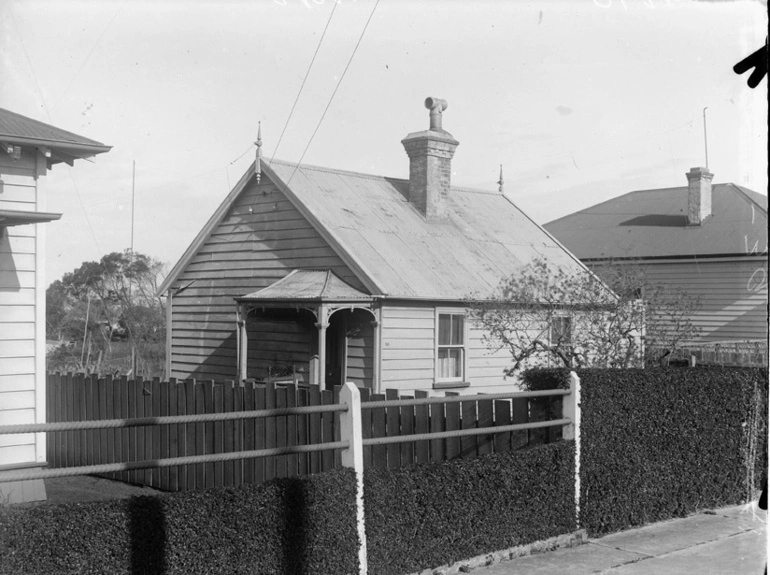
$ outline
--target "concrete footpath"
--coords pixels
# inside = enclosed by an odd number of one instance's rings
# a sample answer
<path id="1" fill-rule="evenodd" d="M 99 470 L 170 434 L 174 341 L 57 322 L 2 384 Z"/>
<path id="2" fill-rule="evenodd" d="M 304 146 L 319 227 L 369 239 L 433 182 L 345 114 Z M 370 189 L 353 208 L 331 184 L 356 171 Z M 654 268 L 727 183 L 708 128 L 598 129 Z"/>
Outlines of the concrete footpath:
<path id="1" fill-rule="evenodd" d="M 582 545 L 517 558 L 486 567 L 480 567 L 472 570 L 473 575 L 581 575 L 594 574 L 627 575 L 653 574 L 668 575 L 761 575 L 764 571 L 766 556 L 766 512 L 757 509 L 756 502 L 748 505 L 724 508 L 687 517 L 663 522 L 594 539 L 589 539 Z"/>

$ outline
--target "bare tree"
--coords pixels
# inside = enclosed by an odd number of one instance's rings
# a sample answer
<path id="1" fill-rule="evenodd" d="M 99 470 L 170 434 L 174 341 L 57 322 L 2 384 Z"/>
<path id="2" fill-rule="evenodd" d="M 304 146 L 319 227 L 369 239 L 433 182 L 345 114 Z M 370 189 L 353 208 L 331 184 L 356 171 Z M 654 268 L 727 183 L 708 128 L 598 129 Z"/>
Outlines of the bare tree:
<path id="1" fill-rule="evenodd" d="M 555 361 L 566 368 L 597 367 L 627 368 L 641 365 L 646 348 L 658 356 L 664 348 L 670 353 L 681 342 L 692 337 L 695 332 L 689 314 L 697 303 L 686 294 L 651 285 L 638 268 L 618 268 L 600 277 L 588 271 L 568 272 L 541 259 L 536 259 L 515 276 L 503 281 L 494 294 L 480 303 L 472 304 L 475 318 L 483 330 L 485 343 L 492 352 L 506 348 L 510 353 L 514 364 L 504 372 L 510 377 L 524 367 L 546 366 Z"/>

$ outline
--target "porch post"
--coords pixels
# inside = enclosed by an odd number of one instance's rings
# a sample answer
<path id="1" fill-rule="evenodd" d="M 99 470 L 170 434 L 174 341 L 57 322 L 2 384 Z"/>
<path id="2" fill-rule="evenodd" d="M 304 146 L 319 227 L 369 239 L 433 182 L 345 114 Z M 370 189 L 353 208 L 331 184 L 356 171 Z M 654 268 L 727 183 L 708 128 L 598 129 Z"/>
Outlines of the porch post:
<path id="1" fill-rule="evenodd" d="M 371 323 L 373 330 L 373 345 L 372 356 L 373 366 L 372 375 L 373 379 L 372 384 L 372 393 L 380 393 L 380 337 L 379 320 L 375 319 L 369 323 Z"/>
<path id="2" fill-rule="evenodd" d="M 326 385 L 326 331 L 329 326 L 328 319 L 328 310 L 326 306 L 322 304 L 319 308 L 318 313 L 318 321 L 315 325 L 318 330 L 318 366 L 319 371 L 318 376 L 318 383 L 322 390 Z"/>
<path id="3" fill-rule="evenodd" d="M 247 322 L 248 311 L 243 309 L 239 303 L 237 315 L 237 337 L 238 377 L 238 381 L 241 382 L 247 378 L 248 358 L 248 345 Z"/>

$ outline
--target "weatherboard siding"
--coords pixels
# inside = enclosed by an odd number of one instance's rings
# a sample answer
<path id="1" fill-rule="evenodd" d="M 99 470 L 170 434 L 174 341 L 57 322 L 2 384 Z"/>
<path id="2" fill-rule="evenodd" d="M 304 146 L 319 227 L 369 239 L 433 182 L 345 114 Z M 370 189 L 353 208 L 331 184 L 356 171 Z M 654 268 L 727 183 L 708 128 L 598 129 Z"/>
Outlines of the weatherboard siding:
<path id="1" fill-rule="evenodd" d="M 171 330 L 171 376 L 179 378 L 233 379 L 237 376 L 236 361 L 235 298 L 257 291 L 284 277 L 294 269 L 330 269 L 340 278 L 359 289 L 364 289 L 353 273 L 322 237 L 279 190 L 266 177 L 258 187 L 254 181 L 247 185 L 223 219 L 216 225 L 172 285 Z M 265 323 L 256 318 L 249 327 L 249 375 L 256 375 L 268 365 L 280 366 L 284 364 L 305 363 L 309 360 L 312 325 L 298 327 L 287 322 Z"/>
<path id="2" fill-rule="evenodd" d="M 767 336 L 768 268 L 766 255 L 714 260 L 672 260 L 657 262 L 646 262 L 642 264 L 648 279 L 652 282 L 686 290 L 691 296 L 700 298 L 702 306 L 693 319 L 695 325 L 701 329 L 699 341 L 725 341 L 766 340 Z M 601 266 L 593 266 L 598 270 Z"/>
<path id="3" fill-rule="evenodd" d="M 31 224 L 8 227 L 0 238 L 0 425 L 45 422 L 45 410 L 37 408 L 45 405 L 43 376 L 45 371 L 44 341 L 44 302 L 40 297 L 45 289 L 43 282 L 44 259 L 43 232 L 45 224 Z M 40 196 L 37 158 L 25 152 L 19 160 L 13 160 L 0 152 L 0 209 L 27 211 L 44 211 L 45 207 Z M 38 440 L 32 433 L 0 437 L 0 465 L 26 464 L 43 461 L 45 452 L 43 433 Z"/>
<path id="4" fill-rule="evenodd" d="M 510 354 L 504 350 L 489 350 L 483 340 L 483 330 L 470 319 L 464 306 L 455 304 L 449 305 L 428 302 L 423 304 L 415 304 L 398 306 L 390 305 L 383 306 L 381 316 L 382 327 L 381 384 L 382 389 L 396 389 L 404 393 L 412 393 L 416 390 L 428 391 L 434 395 L 443 395 L 445 391 L 456 391 L 462 393 L 494 393 L 508 391 L 515 388 L 517 381 L 504 378 L 503 370 L 511 365 Z M 470 386 L 451 389 L 434 389 L 436 378 L 436 310 L 466 312 L 467 361 L 466 380 Z"/>

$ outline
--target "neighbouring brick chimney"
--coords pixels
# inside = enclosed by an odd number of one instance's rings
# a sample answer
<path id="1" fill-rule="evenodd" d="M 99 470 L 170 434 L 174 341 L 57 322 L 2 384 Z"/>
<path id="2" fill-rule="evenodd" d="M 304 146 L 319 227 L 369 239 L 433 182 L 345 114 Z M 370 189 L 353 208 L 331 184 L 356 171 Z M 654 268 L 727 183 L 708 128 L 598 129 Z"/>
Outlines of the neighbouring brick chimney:
<path id="1" fill-rule="evenodd" d="M 447 217 L 447 197 L 450 192 L 451 168 L 451 160 L 459 143 L 451 134 L 442 129 L 442 113 L 447 107 L 447 101 L 436 98 L 427 98 L 424 106 L 430 110 L 430 128 L 426 131 L 411 133 L 401 141 L 410 160 L 409 201 L 429 220 L 440 220 Z"/>
<path id="2" fill-rule="evenodd" d="M 709 172 L 707 168 L 701 167 L 694 167 L 686 174 L 688 181 L 688 221 L 689 225 L 700 225 L 712 212 L 712 183 L 713 174 Z"/>

